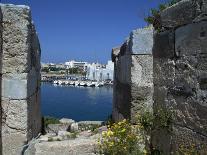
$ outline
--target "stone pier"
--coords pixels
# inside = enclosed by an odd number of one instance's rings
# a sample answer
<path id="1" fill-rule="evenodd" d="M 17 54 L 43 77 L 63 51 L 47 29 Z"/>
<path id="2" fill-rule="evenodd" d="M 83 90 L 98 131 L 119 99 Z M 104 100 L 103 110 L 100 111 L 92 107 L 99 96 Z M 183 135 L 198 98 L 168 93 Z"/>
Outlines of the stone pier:
<path id="1" fill-rule="evenodd" d="M 124 119 L 129 119 L 132 123 L 136 123 L 136 115 L 145 108 L 152 109 L 153 83 L 153 60 L 152 56 L 153 36 L 153 30 L 152 26 L 147 28 L 134 30 L 130 35 L 130 36 L 126 41 L 120 48 L 116 48 L 112 49 L 112 59 L 114 63 L 114 85 L 113 108 L 113 112 L 112 114 L 113 120 L 118 121 Z"/>
<path id="2" fill-rule="evenodd" d="M 1 4 L 0 7 L 0 43 L 1 63 L 0 67 L 1 75 L 1 133 L 1 138 L 2 149 L 0 154 L 7 155 L 21 155 L 26 148 L 26 144 L 40 133 L 41 129 L 40 97 L 40 48 L 38 38 L 36 34 L 35 28 L 31 19 L 31 15 L 30 8 L 26 6 L 5 5 Z"/>
<path id="3" fill-rule="evenodd" d="M 154 71 L 154 110 L 155 114 L 160 119 L 156 121 L 155 130 L 152 135 L 152 143 L 154 148 L 164 154 L 182 154 L 191 151 L 192 154 L 199 154 L 204 155 L 207 151 L 207 20 L 207 3 L 203 0 L 193 1 L 195 0 L 184 0 L 166 9 L 161 13 L 160 20 L 161 21 L 160 26 L 161 32 L 156 30 L 154 37 L 153 57 L 154 61 L 153 65 Z"/>

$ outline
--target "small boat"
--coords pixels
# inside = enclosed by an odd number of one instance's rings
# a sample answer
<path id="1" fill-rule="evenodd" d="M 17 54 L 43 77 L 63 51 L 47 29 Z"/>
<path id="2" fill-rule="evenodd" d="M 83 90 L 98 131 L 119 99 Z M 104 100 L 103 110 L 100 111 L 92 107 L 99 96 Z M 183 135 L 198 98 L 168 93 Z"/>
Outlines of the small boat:
<path id="1" fill-rule="evenodd" d="M 102 82 L 96 82 L 95 86 L 98 87 L 104 86 L 104 83 Z"/>
<path id="2" fill-rule="evenodd" d="M 70 81 L 70 85 L 75 85 L 75 82 L 74 81 Z"/>
<path id="3" fill-rule="evenodd" d="M 79 85 L 82 86 L 87 86 L 87 83 L 82 81 L 82 83 L 81 81 Z"/>
<path id="4" fill-rule="evenodd" d="M 59 79 L 57 84 L 61 85 L 63 82 L 60 80 Z"/>
<path id="5" fill-rule="evenodd" d="M 75 83 L 75 86 L 79 86 L 80 84 L 77 80 Z"/>
<path id="6" fill-rule="evenodd" d="M 52 82 L 54 83 L 52 84 L 58 84 L 58 81 L 56 80 Z"/>
<path id="7" fill-rule="evenodd" d="M 95 86 L 95 84 L 94 86 L 92 82 L 87 82 L 87 86 L 90 87 Z"/>

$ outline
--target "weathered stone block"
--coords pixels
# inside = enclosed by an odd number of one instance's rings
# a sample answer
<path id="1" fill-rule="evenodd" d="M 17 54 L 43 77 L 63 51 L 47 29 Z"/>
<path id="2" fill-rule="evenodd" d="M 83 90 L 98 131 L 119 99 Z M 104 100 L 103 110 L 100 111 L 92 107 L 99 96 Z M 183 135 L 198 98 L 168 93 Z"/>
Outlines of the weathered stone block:
<path id="1" fill-rule="evenodd" d="M 124 84 L 130 84 L 131 82 L 131 59 L 132 59 L 130 55 L 123 55 L 125 56 L 120 56 L 118 62 L 117 60 L 116 66 L 117 66 L 115 75 L 118 81 Z"/>
<path id="2" fill-rule="evenodd" d="M 120 55 L 116 58 L 115 62 L 114 77 L 114 85 L 113 112 L 112 116 L 115 121 L 119 121 L 123 119 L 130 119 L 132 123 L 136 123 L 136 115 L 145 108 L 152 109 L 152 105 L 153 83 L 152 84 L 153 68 L 152 48 L 153 44 L 153 27 L 148 27 L 150 28 L 139 29 L 132 32 L 128 40 L 121 46 Z"/>
<path id="3" fill-rule="evenodd" d="M 33 67 L 32 70 L 29 71 L 29 73 L 17 74 L 7 74 L 3 75 L 2 80 L 2 96 L 6 98 L 15 99 L 25 99 L 31 96 L 35 93 L 37 92 L 37 91 L 40 87 L 40 81 L 39 83 L 40 77 L 39 79 L 40 75 L 38 72 L 37 73 Z"/>
<path id="4" fill-rule="evenodd" d="M 159 86 L 163 86 L 170 87 L 174 85 L 174 81 L 173 79 L 175 76 L 175 62 L 173 60 L 167 59 L 163 58 L 165 59 L 160 59 L 154 58 L 153 63 L 154 63 L 153 70 L 153 81 L 154 85 Z"/>
<path id="5" fill-rule="evenodd" d="M 2 81 L 2 96 L 6 98 L 17 99 L 26 99 L 27 97 L 27 81 L 25 78 L 24 80 L 18 79 L 15 77 L 11 78 L 3 78 Z"/>
<path id="6" fill-rule="evenodd" d="M 30 68 L 30 64 L 28 64 L 27 58 L 30 53 L 29 53 L 31 45 L 31 41 L 29 36 L 31 33 L 31 18 L 30 11 L 29 7 L 24 6 L 6 5 L 1 5 L 2 15 L 3 16 L 2 20 L 2 25 L 3 29 L 2 33 L 3 43 L 2 47 L 3 53 L 2 58 L 2 73 L 23 73 L 28 72 L 29 68 Z"/>
<path id="7" fill-rule="evenodd" d="M 22 155 L 23 151 L 23 147 L 20 147 L 26 144 L 27 142 L 26 137 L 25 139 L 26 135 L 25 134 L 19 133 L 12 133 L 10 134 L 2 135 L 2 154 L 5 155 Z"/>
<path id="8" fill-rule="evenodd" d="M 175 31 L 175 50 L 177 57 L 186 56 L 195 56 L 198 54 L 206 54 L 207 56 L 207 23 L 206 21 L 202 21 L 202 22 L 190 24 L 179 28 Z"/>
<path id="9" fill-rule="evenodd" d="M 170 59 L 174 57 L 174 42 L 175 36 L 174 31 L 164 31 L 166 32 L 155 33 L 154 36 L 153 54 L 153 58 L 159 58 L 159 59 L 161 58 Z"/>
<path id="10" fill-rule="evenodd" d="M 147 28 L 139 29 L 135 30 L 131 32 L 129 43 L 129 52 L 132 54 L 152 54 L 153 40 L 153 27 L 145 27 Z"/>
<path id="11" fill-rule="evenodd" d="M 191 23 L 196 16 L 197 12 L 197 7 L 193 1 L 194 0 L 183 0 L 161 12 L 161 23 L 162 27 L 169 28 L 174 28 L 187 24 Z"/>
<path id="12" fill-rule="evenodd" d="M 27 101 L 28 100 L 18 100 L 2 99 L 2 105 L 3 117 L 2 130 L 2 134 L 7 134 L 12 133 L 18 131 L 18 132 L 23 131 L 21 132 L 26 133 L 27 129 L 27 123 L 28 119 L 27 114 L 27 110 L 24 110 L 28 108 Z"/>
<path id="13" fill-rule="evenodd" d="M 139 86 L 152 86 L 153 76 L 153 60 L 152 55 L 132 55 L 131 73 L 131 83 L 133 84 L 137 84 Z"/>
<path id="14" fill-rule="evenodd" d="M 40 133 L 41 129 L 41 122 L 40 99 L 40 50 L 38 38 L 35 31 L 34 25 L 32 24 L 30 11 L 29 7 L 25 6 L 8 5 L 0 4 L 0 42 L 2 47 L 0 52 L 2 60 L 0 63 L 2 89 L 1 88 L 2 118 L 2 127 L 1 131 L 2 139 L 2 148 L 3 152 L 0 152 L 0 154 L 7 155 L 19 155 L 24 153 L 24 145 L 30 140 L 35 137 Z"/>
<path id="15" fill-rule="evenodd" d="M 153 108 L 154 112 L 159 114 L 159 108 L 163 108 L 166 113 L 171 113 L 172 117 L 169 122 L 171 122 L 168 127 L 159 128 L 159 125 L 156 125 L 155 130 L 152 135 L 152 142 L 154 146 L 164 154 L 177 154 L 181 146 L 187 148 L 189 147 L 188 141 L 191 145 L 195 145 L 194 149 L 198 150 L 197 154 L 202 154 L 206 147 L 206 135 L 207 137 L 206 126 L 207 118 L 205 114 L 207 111 L 206 87 L 205 82 L 207 77 L 205 64 L 206 58 L 206 47 L 207 43 L 206 30 L 207 24 L 205 20 L 200 22 L 186 25 L 179 25 L 180 27 L 175 30 L 175 34 L 170 44 L 165 41 L 168 39 L 159 39 L 164 36 L 169 39 L 169 30 L 155 35 L 155 42 L 153 50 L 154 61 L 153 64 L 154 71 L 153 75 L 154 87 L 154 93 L 153 97 L 154 101 Z M 161 55 L 165 51 L 174 51 L 174 54 L 169 57 Z M 184 1 L 172 7 L 180 7 L 183 5 Z M 202 143 L 203 143 L 204 148 L 200 148 Z M 167 142 L 165 137 L 169 137 Z M 174 13 L 170 13 L 171 16 Z"/>

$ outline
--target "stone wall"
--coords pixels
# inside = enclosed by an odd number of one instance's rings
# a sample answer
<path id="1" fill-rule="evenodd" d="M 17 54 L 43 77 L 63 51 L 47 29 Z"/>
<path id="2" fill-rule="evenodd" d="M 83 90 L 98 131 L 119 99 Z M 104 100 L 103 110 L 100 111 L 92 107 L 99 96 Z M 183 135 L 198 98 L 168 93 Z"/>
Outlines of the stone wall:
<path id="1" fill-rule="evenodd" d="M 40 48 L 38 39 L 33 23 L 31 19 L 31 13 L 29 7 L 25 6 L 6 5 L 0 4 L 0 38 L 1 68 L 1 107 L 2 111 L 1 115 L 2 119 L 1 131 L 2 141 L 2 155 L 15 155 L 22 154 L 28 141 L 37 136 L 41 129 L 40 97 Z"/>
<path id="2" fill-rule="evenodd" d="M 130 119 L 132 123 L 136 123 L 136 117 L 137 113 L 147 107 L 152 108 L 152 102 L 153 86 L 152 79 L 153 67 L 152 69 L 153 63 L 152 55 L 153 35 L 153 30 L 151 26 L 147 28 L 134 30 L 130 35 L 129 39 L 119 48 L 114 48 L 112 51 L 112 59 L 114 63 L 114 84 L 113 109 L 112 116 L 115 121 L 118 121 L 124 119 Z"/>
<path id="3" fill-rule="evenodd" d="M 207 150 L 207 72 L 207 15 L 206 17 L 207 9 L 207 2 L 204 0 L 184 0 L 163 11 L 160 18 L 161 32 L 155 32 L 154 37 L 153 57 L 154 59 L 153 67 L 154 77 L 154 110 L 155 114 L 159 119 L 156 123 L 155 130 L 152 135 L 152 143 L 154 148 L 160 151 L 164 154 L 173 154 L 190 151 L 197 152 L 194 154 L 206 154 Z M 164 124 L 160 120 L 165 121 Z"/>

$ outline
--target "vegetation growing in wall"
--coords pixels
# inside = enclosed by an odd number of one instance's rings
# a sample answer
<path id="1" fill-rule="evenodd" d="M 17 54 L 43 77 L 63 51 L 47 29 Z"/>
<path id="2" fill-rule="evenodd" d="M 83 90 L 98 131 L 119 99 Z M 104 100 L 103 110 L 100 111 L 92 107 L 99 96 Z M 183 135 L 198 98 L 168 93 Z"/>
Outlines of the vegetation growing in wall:
<path id="1" fill-rule="evenodd" d="M 166 130 L 171 131 L 171 126 L 173 122 L 174 112 L 170 110 L 163 108 L 159 108 L 154 115 L 154 121 L 153 119 L 154 127 L 155 128 L 159 128 L 168 129 Z"/>
<path id="2" fill-rule="evenodd" d="M 156 30 L 160 31 L 161 29 L 160 13 L 165 9 L 168 7 L 169 7 L 175 4 L 180 1 L 182 0 L 170 0 L 163 4 L 160 4 L 158 8 L 154 8 L 150 10 L 150 15 L 148 17 L 144 18 L 145 22 L 149 23 L 147 24 L 152 24 Z"/>

